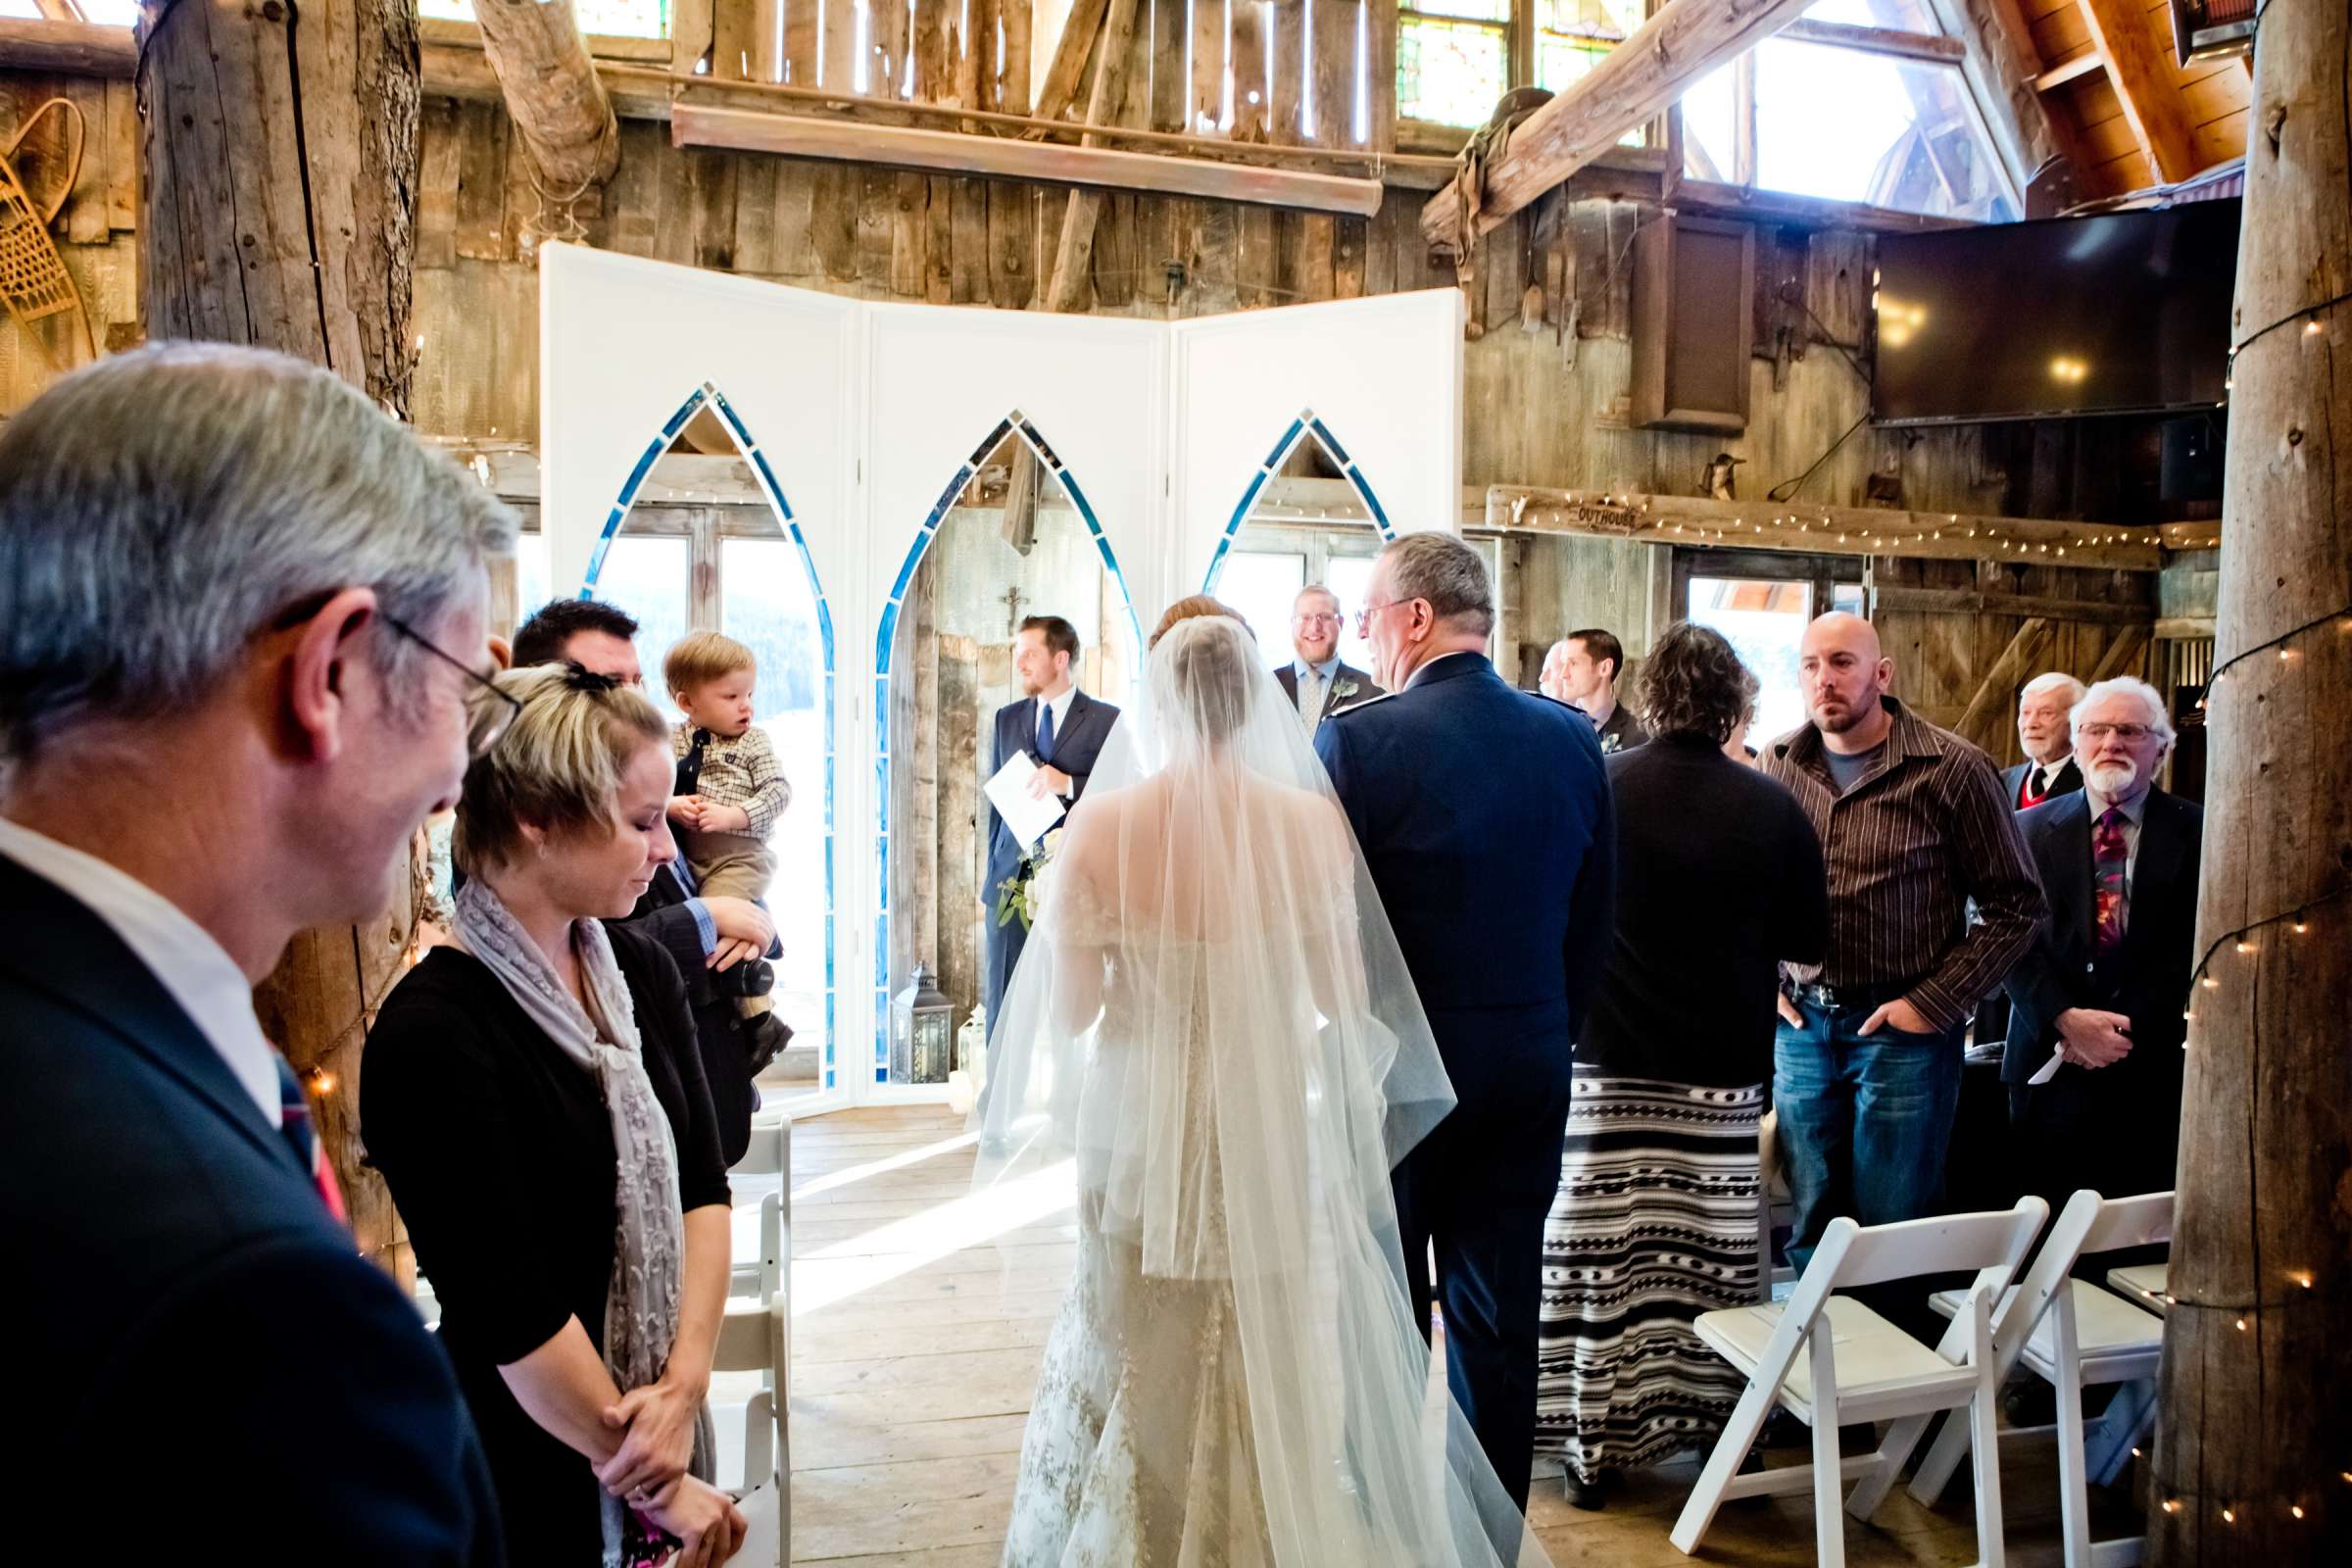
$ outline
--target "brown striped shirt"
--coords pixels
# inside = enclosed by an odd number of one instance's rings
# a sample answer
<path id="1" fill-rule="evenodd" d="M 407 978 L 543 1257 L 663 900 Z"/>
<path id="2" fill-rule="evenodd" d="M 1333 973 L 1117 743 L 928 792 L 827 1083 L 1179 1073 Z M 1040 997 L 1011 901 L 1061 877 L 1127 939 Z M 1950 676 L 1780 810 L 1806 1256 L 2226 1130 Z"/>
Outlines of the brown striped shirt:
<path id="1" fill-rule="evenodd" d="M 1871 768 L 1841 797 L 1831 782 L 1818 730 L 1809 723 L 1766 749 L 1763 769 L 1791 792 L 1812 822 L 1823 846 L 1832 900 L 1827 961 L 1819 968 L 1788 966 L 1792 978 L 1841 987 L 1903 985 L 1906 999 L 1939 1031 L 1956 1026 L 2029 950 L 2043 907 L 2042 893 L 1998 774 L 1983 751 L 1884 698 L 1894 724 Z M 1983 923 L 1969 923 L 1972 898 Z"/>

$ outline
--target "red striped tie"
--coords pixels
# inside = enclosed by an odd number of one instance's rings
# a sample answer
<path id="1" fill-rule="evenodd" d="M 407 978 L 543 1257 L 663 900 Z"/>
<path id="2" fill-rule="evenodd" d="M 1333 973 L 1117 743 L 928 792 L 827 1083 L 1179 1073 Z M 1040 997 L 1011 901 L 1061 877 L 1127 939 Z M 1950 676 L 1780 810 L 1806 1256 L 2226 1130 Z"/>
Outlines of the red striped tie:
<path id="1" fill-rule="evenodd" d="M 348 1216 L 333 1171 L 316 1133 L 310 1104 L 296 1074 L 282 1055 L 274 1056 L 280 1091 L 281 1112 L 280 1131 L 299 1161 L 309 1173 L 323 1204 L 335 1220 L 348 1226 Z"/>

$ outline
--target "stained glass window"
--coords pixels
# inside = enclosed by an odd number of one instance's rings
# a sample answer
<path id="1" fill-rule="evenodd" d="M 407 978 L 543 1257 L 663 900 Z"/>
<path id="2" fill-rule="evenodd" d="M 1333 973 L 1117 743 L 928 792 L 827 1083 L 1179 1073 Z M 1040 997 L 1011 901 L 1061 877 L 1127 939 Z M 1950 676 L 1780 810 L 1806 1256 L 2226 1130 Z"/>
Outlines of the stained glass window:
<path id="1" fill-rule="evenodd" d="M 1397 115 L 1403 119 L 1471 126 L 1483 124 L 1509 86 L 1507 20 L 1510 0 L 1434 0 L 1429 8 L 1454 11 L 1458 17 L 1427 15 L 1419 4 L 1411 11 L 1400 10 L 1397 49 Z M 1456 20 L 1461 13 L 1498 15 L 1497 22 Z"/>
<path id="2" fill-rule="evenodd" d="M 575 14 L 583 33 L 620 37 L 662 38 L 670 36 L 669 0 L 574 0 Z M 419 0 L 418 11 L 421 17 L 463 21 L 473 21 L 472 0 Z"/>
<path id="3" fill-rule="evenodd" d="M 1557 93 L 1579 79 L 1647 20 L 1643 0 L 1539 0 L 1535 7 L 1538 29 L 1535 40 L 1536 85 Z M 1624 147 L 1648 145 L 1647 125 L 1630 131 L 1619 140 Z"/>

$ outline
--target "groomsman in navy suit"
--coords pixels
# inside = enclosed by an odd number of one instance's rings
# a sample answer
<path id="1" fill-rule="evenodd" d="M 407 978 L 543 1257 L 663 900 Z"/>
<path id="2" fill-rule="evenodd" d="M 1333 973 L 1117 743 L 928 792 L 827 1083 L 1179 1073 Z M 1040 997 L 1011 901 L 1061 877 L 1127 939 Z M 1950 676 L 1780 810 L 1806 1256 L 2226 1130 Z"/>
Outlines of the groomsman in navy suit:
<path id="1" fill-rule="evenodd" d="M 1309 736 L 1334 712 L 1384 694 L 1369 673 L 1345 662 L 1338 654 L 1343 611 L 1337 595 L 1320 583 L 1304 586 L 1295 598 L 1291 628 L 1295 660 L 1276 668 L 1276 679 Z"/>
<path id="2" fill-rule="evenodd" d="M 1089 697 L 1075 686 L 1074 670 L 1081 647 L 1074 626 L 1059 616 L 1030 616 L 1021 622 L 1014 645 L 1014 665 L 1024 696 L 997 710 L 991 777 L 1016 754 L 1025 752 L 1039 767 L 1030 787 L 1034 796 L 1054 795 L 1065 811 L 1078 801 L 1120 710 Z M 1017 915 L 1000 925 L 995 914 L 1000 887 L 1019 873 L 1025 850 L 984 796 L 989 862 L 982 891 L 987 936 L 986 1009 L 992 1028 L 1028 934 Z"/>
<path id="3" fill-rule="evenodd" d="M 1483 559 L 1449 534 L 1413 533 L 1388 546 L 1376 564 L 1358 625 L 1373 649 L 1376 678 L 1393 693 L 1326 717 L 1315 743 L 1365 856 L 1457 1096 L 1457 1106 L 1393 1173 L 1404 1262 L 1428 1337 L 1429 1250 L 1435 1243 L 1450 1387 L 1502 1484 L 1522 1510 L 1528 1494 L 1537 1408 L 1537 1347 L 1544 1224 L 1557 1188 L 1577 1029 L 1610 948 L 1615 918 L 1612 800 L 1593 725 L 1579 710 L 1509 686 L 1484 656 L 1494 608 Z"/>

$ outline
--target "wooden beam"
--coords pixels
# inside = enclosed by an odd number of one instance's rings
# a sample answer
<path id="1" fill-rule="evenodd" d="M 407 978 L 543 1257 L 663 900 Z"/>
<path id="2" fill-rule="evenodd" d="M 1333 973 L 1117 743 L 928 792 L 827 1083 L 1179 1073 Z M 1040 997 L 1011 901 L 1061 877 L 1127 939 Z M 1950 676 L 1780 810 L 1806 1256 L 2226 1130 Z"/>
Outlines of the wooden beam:
<path id="1" fill-rule="evenodd" d="M 2156 1568 L 2206 1562 L 2304 1568 L 2344 1562 L 2352 1536 L 2352 1357 L 2345 1353 L 2346 1301 L 2352 1298 L 2352 1084 L 2343 1046 L 2352 1006 L 2352 749 L 2345 746 L 2345 713 L 2352 709 L 2352 618 L 2342 613 L 2352 570 L 2345 475 L 2352 474 L 2352 384 L 2336 349 L 2352 331 L 2352 311 L 2340 303 L 2342 258 L 2352 256 L 2352 135 L 2343 93 L 2352 13 L 2342 0 L 2268 0 L 2251 91 L 2259 129 L 2249 139 L 2233 309 L 2240 335 L 2307 312 L 2320 337 L 2291 328 L 2257 335 L 2235 356 L 2215 650 L 2226 663 L 2205 699 L 2209 748 L 2194 954 L 2211 956 L 2205 981 L 2190 988 L 2168 1291 L 2180 1299 L 2165 1321 L 2158 1406 L 2145 1482 L 2148 1561 Z"/>
<path id="2" fill-rule="evenodd" d="M 0 67 L 20 71 L 52 73 L 129 80 L 136 70 L 137 49 L 128 26 L 0 17 Z"/>
<path id="3" fill-rule="evenodd" d="M 2094 47 L 2076 57 L 2048 69 L 2034 78 L 2034 84 L 2036 92 L 2047 93 L 2090 74 L 2104 71 L 2107 63 Z"/>
<path id="4" fill-rule="evenodd" d="M 2105 63 L 2125 117 L 2148 159 L 2155 180 L 2170 183 L 2189 178 L 2199 170 L 2191 125 L 2169 68 L 2158 59 L 2144 10 L 2135 0 L 2078 0 L 2079 9 Z"/>
<path id="5" fill-rule="evenodd" d="M 1074 0 L 1063 24 L 1054 54 L 1040 86 L 1034 111 L 1036 118 L 1049 121 L 1059 120 L 1074 106 L 1087 62 L 1102 28 L 1105 11 L 1105 0 Z"/>
<path id="6" fill-rule="evenodd" d="M 1759 502 L 1745 503 L 1650 494 L 1550 489 L 1496 485 L 1487 490 L 1486 524 L 1498 530 L 1577 533 L 1701 548 L 1719 546 L 1869 557 L 2030 561 L 2036 564 L 2154 571 L 2165 564 L 2159 534 L 2153 529 L 1987 515 Z"/>
<path id="7" fill-rule="evenodd" d="M 2050 642 L 2054 624 L 2045 617 L 2030 617 L 2022 623 L 1992 666 L 1985 673 L 1957 722 L 1950 727 L 1965 739 L 1979 739 L 1987 724 L 2006 714 L 2014 696 Z"/>
<path id="8" fill-rule="evenodd" d="M 1101 147 L 1076 147 L 924 128 L 843 123 L 808 116 L 712 107 L 682 101 L 672 108 L 671 125 L 673 145 L 722 147 L 801 158 L 858 163 L 1046 183 L 1154 192 L 1369 217 L 1379 210 L 1384 189 L 1378 180 L 1196 160 Z"/>
<path id="9" fill-rule="evenodd" d="M 522 136 L 551 197 L 572 198 L 609 179 L 618 164 L 618 122 L 588 54 L 571 0 L 474 0 L 486 56 L 500 82 L 508 111 Z"/>
<path id="10" fill-rule="evenodd" d="M 2139 622 L 2128 625 L 2110 644 L 2085 684 L 2090 685 L 2124 674 L 2133 665 L 2152 639 L 2153 622 Z"/>
<path id="11" fill-rule="evenodd" d="M 1676 209 L 1764 222 L 1795 224 L 1818 229 L 1835 228 L 1889 232 L 1926 232 L 1977 225 L 1967 220 L 1904 212 L 1858 203 L 1803 196 L 1699 179 L 1682 179 L 1660 200 Z"/>
<path id="12" fill-rule="evenodd" d="M 74 0 L 35 0 L 42 18 L 50 22 L 79 23 L 86 20 Z"/>
<path id="13" fill-rule="evenodd" d="M 1925 34 L 1890 28 L 1813 21 L 1801 17 L 1782 29 L 1778 35 L 1789 41 L 1837 47 L 1942 66 L 1957 66 L 1967 57 L 1967 44 L 1959 38 L 1938 34 Z"/>
<path id="14" fill-rule="evenodd" d="M 1888 585 L 1875 589 L 1877 609 L 1919 612 L 1975 615 L 2037 616 L 2059 622 L 2147 626 L 2154 612 L 2149 605 L 2094 599 L 2073 599 L 1960 588 L 1950 589 Z"/>
<path id="15" fill-rule="evenodd" d="M 1664 111 L 1700 77 L 1798 19 L 1809 0 L 1670 0 L 1641 28 L 1515 129 L 1501 155 L 1486 165 L 1483 190 L 1463 190 L 1460 177 L 1426 204 L 1420 227 L 1432 246 L 1455 254 L 1615 144 L 1626 131 Z"/>
<path id="16" fill-rule="evenodd" d="M 673 41 L 668 38 L 649 38 L 584 33 L 587 52 L 593 59 L 668 67 L 673 57 Z M 419 24 L 419 37 L 422 45 L 481 50 L 485 47 L 483 29 L 478 23 L 439 18 L 422 18 Z M 682 7 L 677 14 L 681 24 L 684 20 Z"/>
<path id="17" fill-rule="evenodd" d="M 1058 232 L 1054 258 L 1041 301 L 1044 311 L 1058 313 L 1074 311 L 1091 292 L 1091 261 L 1102 197 L 1101 189 L 1081 188 L 1070 192 Z M 1107 125 L 1119 117 L 1128 88 L 1128 61 L 1138 7 L 1137 0 L 1109 0 L 1101 29 L 1101 47 L 1084 120 L 1088 125 Z M 1099 139 L 1091 133 L 1080 138 L 1081 149 L 1096 148 Z M 1029 489 L 1033 509 L 1036 486 L 1033 479 Z"/>
<path id="18" fill-rule="evenodd" d="M 413 370 L 412 289 L 420 109 L 414 0 L 353 0 L 305 19 L 298 50 L 293 8 L 232 0 L 180 0 L 143 13 L 150 31 L 136 60 L 137 98 L 150 134 L 138 138 L 141 318 L 152 339 L 189 338 L 264 347 L 330 368 L 397 417 L 407 417 Z M 418 878 L 405 878 L 378 918 L 300 933 L 254 995 L 261 1027 L 300 1073 L 317 1073 L 316 1125 L 342 1188 L 360 1250 L 402 1279 L 412 1277 L 398 1219 L 382 1177 L 366 1164 L 358 1129 L 361 1057 L 375 1008 L 403 971 L 416 922 Z"/>

